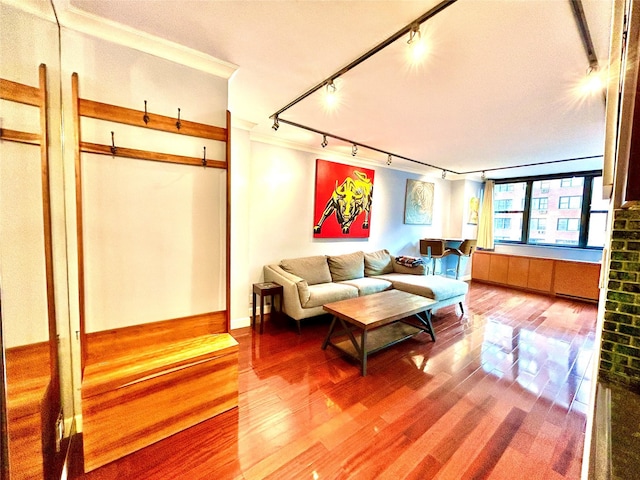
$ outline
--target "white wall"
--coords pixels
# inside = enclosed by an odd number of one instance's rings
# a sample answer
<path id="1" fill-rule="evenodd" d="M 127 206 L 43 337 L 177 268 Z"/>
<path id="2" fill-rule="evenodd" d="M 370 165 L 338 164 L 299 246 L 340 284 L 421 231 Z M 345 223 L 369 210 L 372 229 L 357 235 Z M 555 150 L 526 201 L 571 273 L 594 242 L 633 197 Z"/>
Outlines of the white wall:
<path id="1" fill-rule="evenodd" d="M 225 309 L 225 241 L 226 173 L 221 170 L 89 154 L 82 154 L 82 164 L 85 271 L 86 331 L 91 332 Z M 72 31 L 62 29 L 62 71 L 68 144 L 66 151 L 68 205 L 74 206 L 71 95 L 71 74 L 78 72 L 80 97 L 143 111 L 146 99 L 148 112 L 174 117 L 181 108 L 181 119 L 221 126 L 226 124 L 227 80 L 125 47 Z M 82 119 L 82 141 L 110 144 L 113 130 L 116 146 L 202 158 L 205 145 L 207 159 L 225 160 L 225 148 L 223 143 L 88 119 Z M 75 209 L 69 214 L 70 244 L 75 245 Z M 69 256 L 73 260 L 78 252 L 74 249 Z"/>
<path id="2" fill-rule="evenodd" d="M 238 232 L 243 224 L 249 225 L 249 239 L 244 251 L 234 248 L 232 255 L 233 271 L 248 272 L 247 276 L 241 275 L 244 283 L 232 280 L 232 304 L 239 308 L 232 313 L 235 327 L 246 324 L 249 313 L 249 298 L 252 284 L 264 278 L 262 272 L 264 264 L 277 263 L 284 258 L 323 254 L 341 254 L 359 250 L 370 251 L 385 248 L 394 254 L 419 255 L 419 238 L 443 236 L 448 228 L 449 213 L 450 182 L 441 179 L 439 175 L 431 176 L 403 172 L 361 160 L 330 155 L 323 151 L 313 152 L 297 150 L 250 140 L 247 136 L 240 139 L 236 136 L 233 141 L 234 148 L 251 154 L 249 163 L 234 157 L 234 164 L 243 163 L 242 172 L 232 175 L 234 191 L 242 190 L 249 198 L 249 208 L 240 210 L 234 202 L 234 232 Z M 366 239 L 313 239 L 314 217 L 315 167 L 317 158 L 371 168 L 375 171 L 370 237 Z M 404 225 L 404 203 L 406 182 L 409 178 L 434 182 L 434 213 L 432 226 Z M 249 146 L 239 146 L 239 141 L 250 142 Z"/>
<path id="3" fill-rule="evenodd" d="M 3 340 L 6 348 L 45 341 L 49 339 L 46 287 L 42 189 L 40 147 L 1 141 L 0 146 L 0 248 L 0 283 L 2 307 Z M 46 64 L 48 71 L 47 80 L 54 100 L 57 86 L 58 69 L 57 29 L 55 23 L 33 16 L 0 3 L 0 78 L 39 88 L 38 66 L 42 63 Z M 38 108 L 0 100 L 0 127 L 33 133 L 40 133 Z M 56 127 L 54 119 L 59 118 L 55 101 L 49 120 L 54 133 Z M 52 139 L 51 152 L 59 151 L 59 140 Z M 51 175 L 56 175 L 60 170 L 54 170 Z"/>

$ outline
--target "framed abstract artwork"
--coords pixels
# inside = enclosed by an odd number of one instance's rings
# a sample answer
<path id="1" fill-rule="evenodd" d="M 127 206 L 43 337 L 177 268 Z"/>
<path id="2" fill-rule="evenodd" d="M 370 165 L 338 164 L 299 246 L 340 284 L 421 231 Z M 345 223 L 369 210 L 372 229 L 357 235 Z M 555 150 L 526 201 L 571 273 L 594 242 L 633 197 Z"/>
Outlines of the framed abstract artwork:
<path id="1" fill-rule="evenodd" d="M 469 213 L 468 224 L 472 225 L 476 225 L 478 224 L 479 202 L 480 204 L 479 198 L 474 196 L 470 198 L 469 205 Z"/>
<path id="2" fill-rule="evenodd" d="M 414 225 L 432 225 L 434 190 L 434 184 L 417 180 L 407 179 L 406 188 L 404 223 Z"/>
<path id="3" fill-rule="evenodd" d="M 316 164 L 316 173 L 313 238 L 369 238 L 372 200 L 374 177 L 374 170 L 317 159 Z"/>

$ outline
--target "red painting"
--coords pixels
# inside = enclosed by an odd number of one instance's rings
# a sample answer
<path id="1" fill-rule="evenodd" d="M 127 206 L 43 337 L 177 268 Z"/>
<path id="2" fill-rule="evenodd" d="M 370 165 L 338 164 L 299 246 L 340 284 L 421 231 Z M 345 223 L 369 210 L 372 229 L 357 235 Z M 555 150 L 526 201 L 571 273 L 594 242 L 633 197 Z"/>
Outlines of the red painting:
<path id="1" fill-rule="evenodd" d="M 317 159 L 316 164 L 316 177 L 313 238 L 369 238 L 374 175 L 374 170 Z"/>

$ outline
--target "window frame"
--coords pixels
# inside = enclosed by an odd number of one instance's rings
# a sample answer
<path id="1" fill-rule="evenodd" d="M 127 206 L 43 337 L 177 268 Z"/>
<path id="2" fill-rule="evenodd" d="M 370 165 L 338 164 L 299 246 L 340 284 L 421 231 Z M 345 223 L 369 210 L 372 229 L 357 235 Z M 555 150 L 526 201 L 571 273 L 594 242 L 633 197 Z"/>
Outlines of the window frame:
<path id="1" fill-rule="evenodd" d="M 524 205 L 522 212 L 522 227 L 520 240 L 514 240 L 494 239 L 497 244 L 518 244 L 534 246 L 547 246 L 563 248 L 602 250 L 602 246 L 587 246 L 591 213 L 601 213 L 601 210 L 590 211 L 592 195 L 593 178 L 602 176 L 602 170 L 594 170 L 583 172 L 573 172 L 549 175 L 498 179 L 494 179 L 494 186 L 515 183 L 526 183 Z M 543 189 L 544 182 L 571 177 L 585 177 L 582 186 L 582 192 L 579 223 L 579 239 L 577 245 L 549 243 L 540 243 L 531 241 L 529 232 L 532 213 L 539 211 L 533 209 L 533 202 L 532 193 L 533 183 L 537 181 L 541 182 L 540 193 L 548 193 Z M 562 195 L 568 197 L 576 195 Z"/>

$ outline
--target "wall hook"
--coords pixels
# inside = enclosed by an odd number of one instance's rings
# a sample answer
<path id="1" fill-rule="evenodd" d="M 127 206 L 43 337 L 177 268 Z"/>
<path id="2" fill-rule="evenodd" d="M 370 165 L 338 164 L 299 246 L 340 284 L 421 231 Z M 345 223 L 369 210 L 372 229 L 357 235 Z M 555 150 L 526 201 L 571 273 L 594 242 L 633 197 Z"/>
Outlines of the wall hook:
<path id="1" fill-rule="evenodd" d="M 112 144 L 110 148 L 112 155 L 116 155 L 117 153 L 117 147 L 115 146 L 114 135 L 114 131 L 111 131 Z"/>
<path id="2" fill-rule="evenodd" d="M 205 167 L 206 167 L 207 163 L 206 158 L 206 146 L 204 146 L 203 149 L 203 153 L 202 166 Z"/>
<path id="3" fill-rule="evenodd" d="M 178 108 L 178 117 L 176 123 L 176 127 L 179 131 L 181 127 L 180 112 L 180 108 Z"/>
<path id="4" fill-rule="evenodd" d="M 147 102 L 148 101 L 144 100 L 144 108 L 145 112 L 144 113 L 143 120 L 145 124 L 148 124 L 150 118 L 147 112 Z"/>

